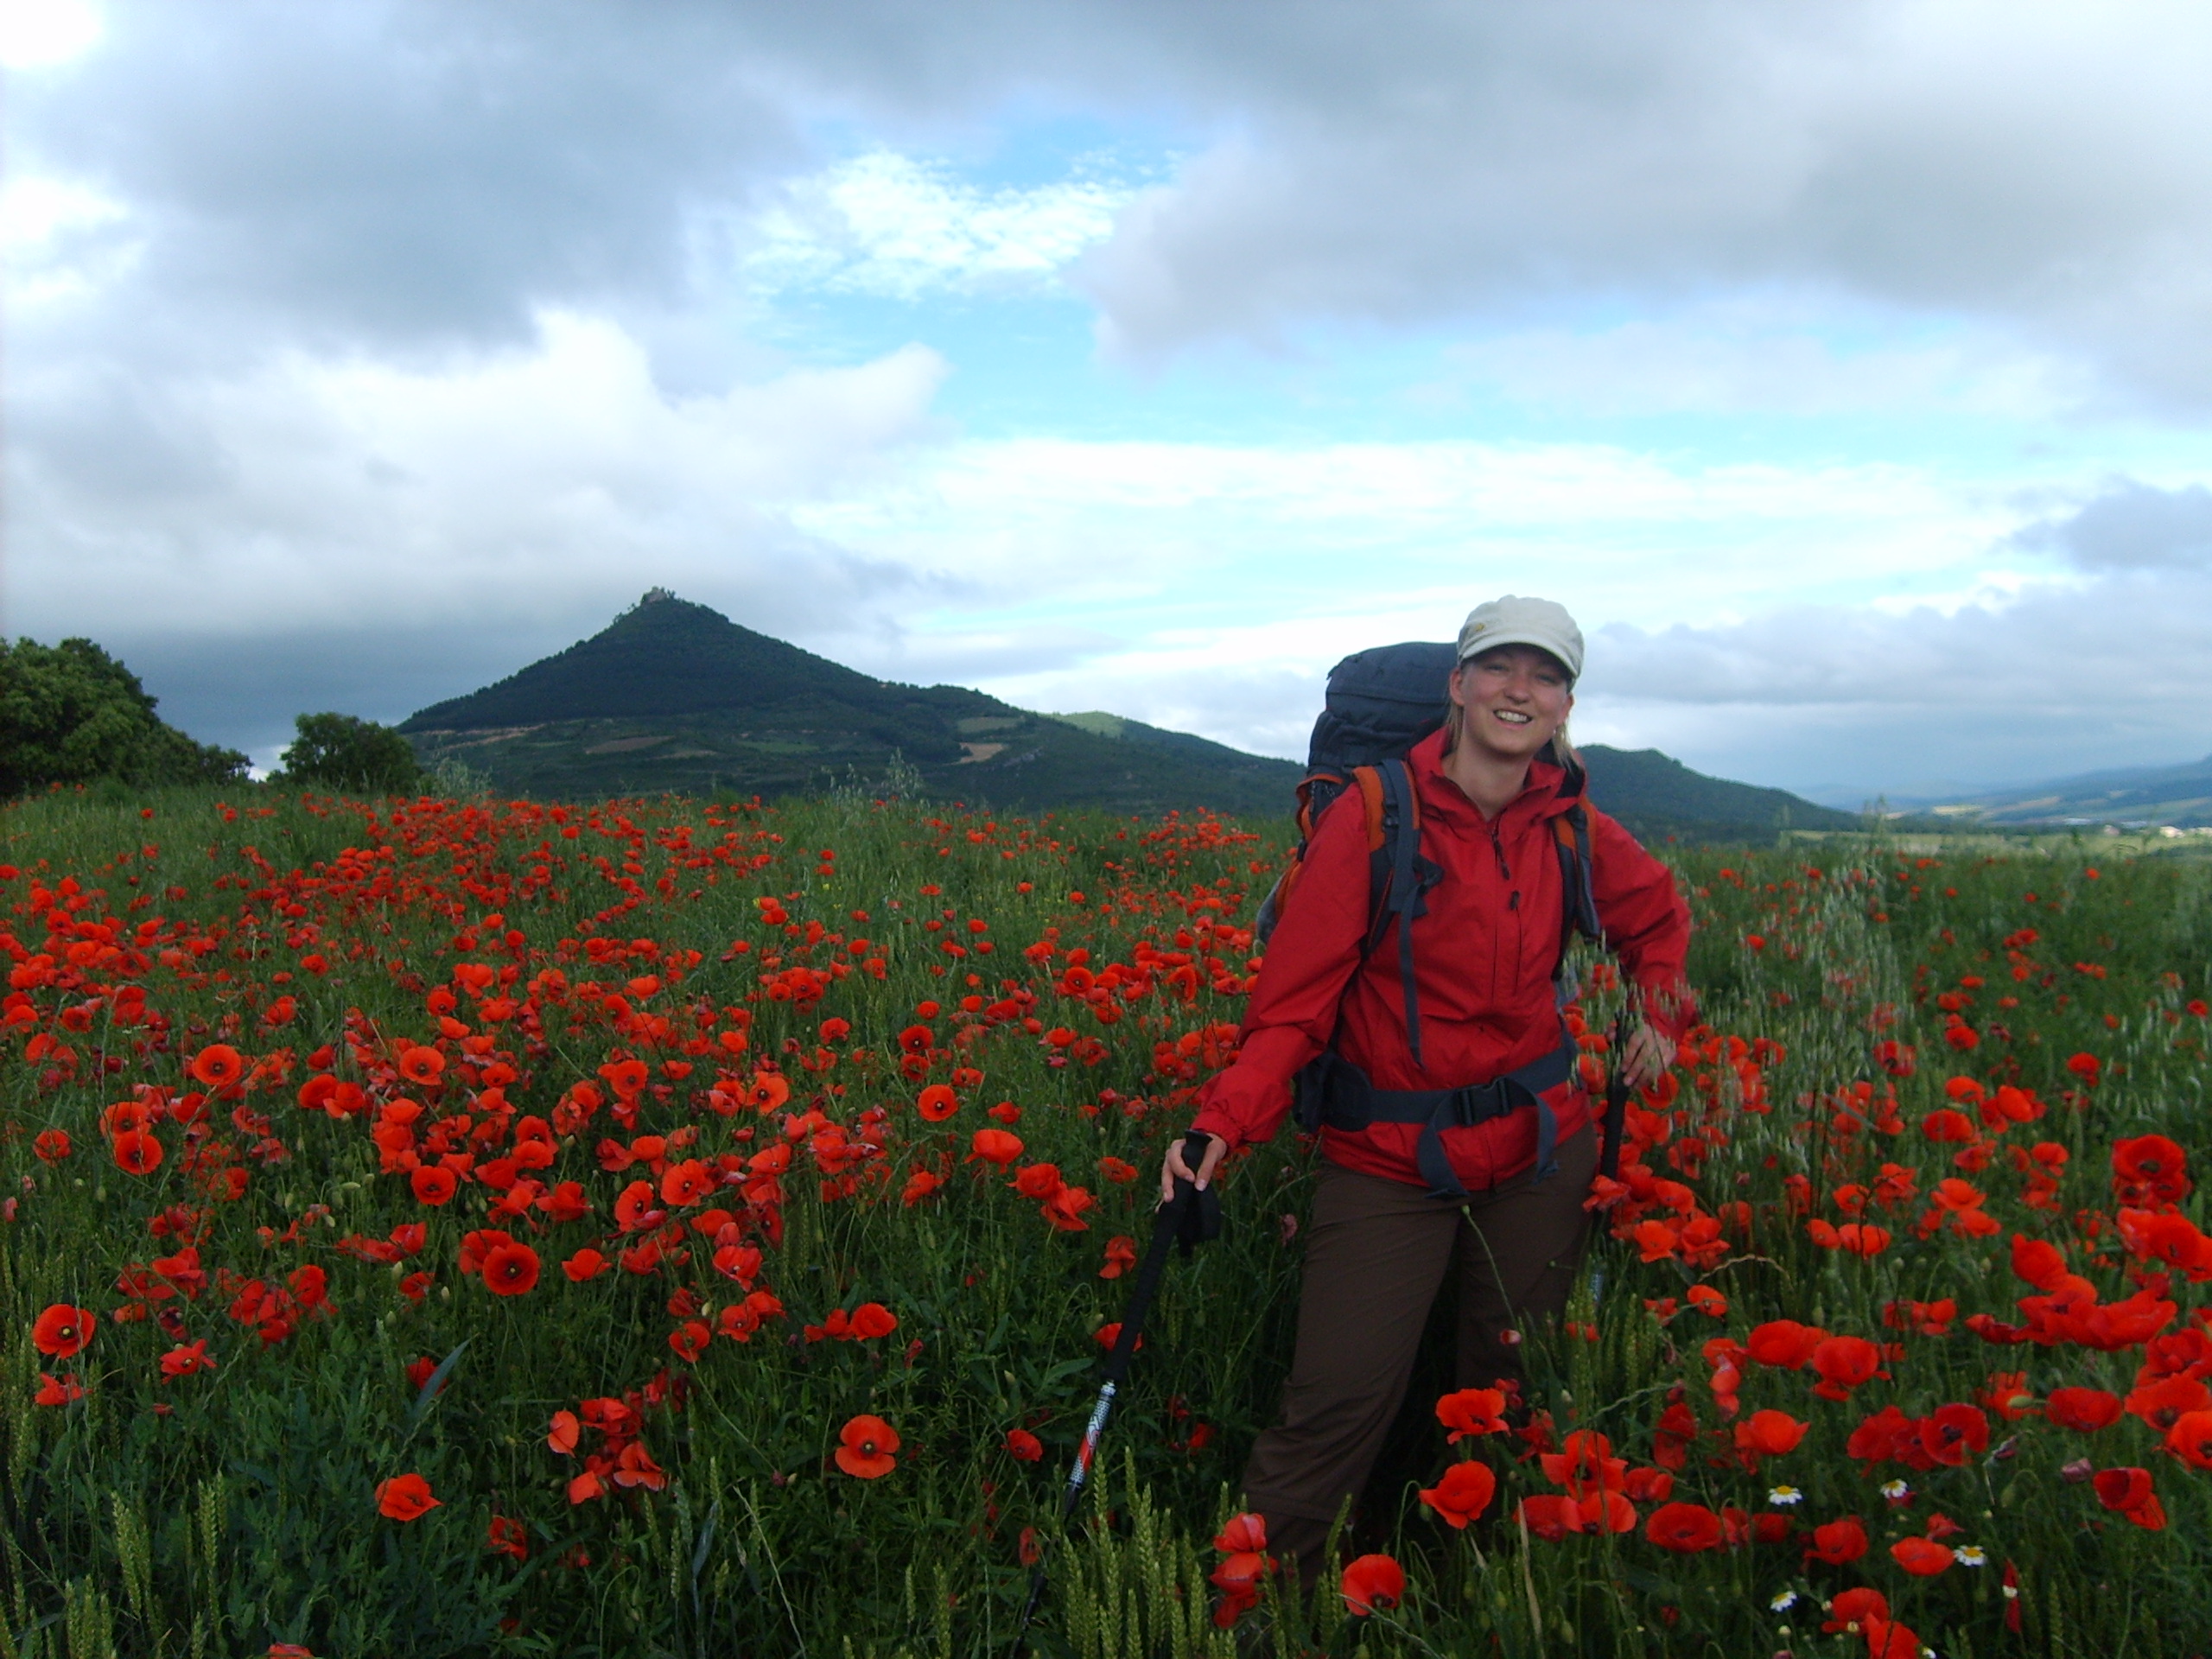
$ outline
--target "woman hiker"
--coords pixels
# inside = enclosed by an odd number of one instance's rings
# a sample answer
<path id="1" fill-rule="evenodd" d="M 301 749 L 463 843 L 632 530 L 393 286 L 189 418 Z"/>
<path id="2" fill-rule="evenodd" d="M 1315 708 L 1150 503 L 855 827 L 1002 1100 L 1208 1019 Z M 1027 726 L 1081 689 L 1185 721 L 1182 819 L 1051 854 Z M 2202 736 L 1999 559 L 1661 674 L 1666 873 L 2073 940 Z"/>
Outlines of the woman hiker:
<path id="1" fill-rule="evenodd" d="M 1291 1106 L 1293 1077 L 1326 1055 L 1306 1084 L 1322 1089 L 1321 1160 L 1309 1224 L 1295 1351 L 1279 1423 L 1257 1439 L 1243 1476 L 1246 1501 L 1264 1516 L 1270 1546 L 1315 1577 L 1334 1518 L 1362 1489 L 1402 1402 L 1426 1319 L 1448 1271 L 1459 1281 L 1457 1387 L 1521 1380 L 1516 1331 L 1562 1312 L 1587 1237 L 1586 1198 L 1599 1158 L 1588 1101 L 1575 1076 L 1554 990 L 1566 898 L 1552 820 L 1574 806 L 1581 780 L 1557 762 L 1585 654 L 1580 631 L 1557 602 L 1510 595 L 1476 607 L 1461 631 L 1445 726 L 1413 747 L 1405 763 L 1418 798 L 1419 853 L 1442 870 L 1415 912 L 1363 954 L 1370 922 L 1370 849 L 1361 790 L 1347 788 L 1315 825 L 1248 1007 L 1238 1058 L 1205 1088 L 1194 1127 L 1211 1138 L 1195 1172 L 1174 1143 L 1161 1179 L 1208 1185 L 1225 1153 L 1274 1135 Z M 1643 1016 L 1620 1058 L 1637 1086 L 1657 1078 L 1691 1010 L 1683 974 L 1691 921 L 1669 873 L 1610 817 L 1587 808 L 1589 881 L 1604 938 L 1631 982 Z M 1414 997 L 1404 994 L 1396 927 L 1410 925 Z M 1442 1118 L 1401 1091 L 1459 1090 Z"/>

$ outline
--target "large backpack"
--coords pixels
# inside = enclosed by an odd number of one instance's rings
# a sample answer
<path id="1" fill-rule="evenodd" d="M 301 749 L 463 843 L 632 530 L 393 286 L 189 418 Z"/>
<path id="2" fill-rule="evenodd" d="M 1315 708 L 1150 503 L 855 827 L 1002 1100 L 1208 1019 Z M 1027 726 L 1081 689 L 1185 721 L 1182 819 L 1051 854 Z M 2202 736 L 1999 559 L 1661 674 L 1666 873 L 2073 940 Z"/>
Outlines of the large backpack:
<path id="1" fill-rule="evenodd" d="M 1441 868 L 1421 855 L 1419 798 L 1403 759 L 1411 747 L 1445 723 L 1447 680 L 1458 660 L 1453 645 L 1414 642 L 1358 652 L 1338 663 L 1328 677 L 1324 710 L 1313 728 L 1306 774 L 1297 789 L 1300 847 L 1262 906 L 1255 931 L 1264 945 L 1304 868 L 1305 849 L 1323 812 L 1343 792 L 1356 788 L 1362 799 L 1370 860 L 1369 919 L 1361 955 L 1371 954 L 1397 921 L 1399 963 L 1409 1050 L 1418 1067 L 1421 1049 L 1410 923 L 1427 911 L 1426 893 L 1442 876 Z M 1551 1126 L 1540 1092 L 1563 1064 L 1556 1055 L 1484 1089 L 1401 1094 L 1375 1090 L 1334 1055 L 1332 1047 L 1299 1079 L 1300 1116 L 1310 1129 L 1322 1121 L 1325 1100 L 1351 1096 L 1352 1114 L 1395 1121 L 1474 1122 L 1535 1097 L 1545 1131 Z M 1551 820 L 1563 895 L 1558 984 L 1564 997 L 1567 950 L 1576 932 L 1595 942 L 1602 938 L 1591 881 L 1589 823 L 1582 798 L 1586 779 L 1571 753 L 1556 745 L 1543 756 L 1565 769 L 1573 804 Z M 1441 1196 L 1462 1197 L 1433 1135 L 1425 1135 L 1421 1162 Z M 1539 1175 L 1548 1163 L 1551 1136 L 1540 1135 Z"/>

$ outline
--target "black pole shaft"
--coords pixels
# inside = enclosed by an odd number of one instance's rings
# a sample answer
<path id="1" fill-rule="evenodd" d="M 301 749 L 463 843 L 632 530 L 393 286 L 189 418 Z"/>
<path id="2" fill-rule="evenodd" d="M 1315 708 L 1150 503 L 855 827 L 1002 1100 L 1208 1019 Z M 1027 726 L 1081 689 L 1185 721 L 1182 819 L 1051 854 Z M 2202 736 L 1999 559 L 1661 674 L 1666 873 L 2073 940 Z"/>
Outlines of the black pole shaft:
<path id="1" fill-rule="evenodd" d="M 1192 1181 L 1177 1179 L 1171 1198 L 1158 1208 L 1153 1234 L 1141 1263 L 1114 1344 L 1104 1363 L 1101 1387 L 1063 1491 L 1060 1516 L 1063 1529 L 1079 1502 L 1122 1382 L 1125 1381 L 1145 1320 L 1164 1273 L 1166 1261 L 1197 1193 Z M 1047 1560 L 1041 1556 L 1033 1573 L 1030 1592 L 1015 1636 L 1017 1653 L 1042 1600 L 1047 1580 Z M 1185 1138 L 1185 1161 L 1196 1171 L 1210 1138 L 1194 1130 Z"/>

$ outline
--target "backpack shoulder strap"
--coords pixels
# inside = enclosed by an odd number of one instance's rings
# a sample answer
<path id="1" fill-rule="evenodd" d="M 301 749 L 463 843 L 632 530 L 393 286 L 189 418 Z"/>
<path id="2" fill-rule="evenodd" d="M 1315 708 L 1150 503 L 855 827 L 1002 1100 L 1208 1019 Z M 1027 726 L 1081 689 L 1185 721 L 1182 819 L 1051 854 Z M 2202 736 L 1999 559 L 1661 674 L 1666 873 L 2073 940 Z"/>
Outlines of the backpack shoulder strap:
<path id="1" fill-rule="evenodd" d="M 1577 933 L 1594 943 L 1603 943 L 1603 931 L 1595 903 L 1592 874 L 1591 839 L 1588 816 L 1583 803 L 1577 801 L 1565 812 L 1550 820 L 1561 874 L 1562 907 L 1560 955 L 1562 973 L 1567 948 Z"/>

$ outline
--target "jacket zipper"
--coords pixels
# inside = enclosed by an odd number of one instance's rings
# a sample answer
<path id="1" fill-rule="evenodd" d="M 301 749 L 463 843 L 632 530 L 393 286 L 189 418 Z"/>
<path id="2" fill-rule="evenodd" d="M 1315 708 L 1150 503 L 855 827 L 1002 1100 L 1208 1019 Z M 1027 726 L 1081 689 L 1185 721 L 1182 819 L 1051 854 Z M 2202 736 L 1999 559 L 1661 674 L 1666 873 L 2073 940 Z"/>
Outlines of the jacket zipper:
<path id="1" fill-rule="evenodd" d="M 1497 823 L 1493 822 L 1487 826 L 1497 868 L 1501 879 L 1510 883 L 1511 880 L 1511 874 L 1503 851 L 1502 841 Z"/>

